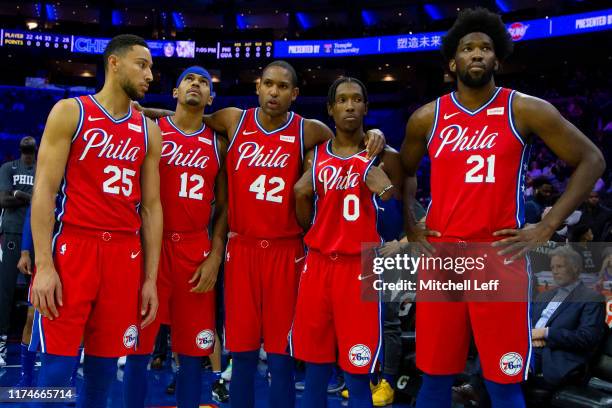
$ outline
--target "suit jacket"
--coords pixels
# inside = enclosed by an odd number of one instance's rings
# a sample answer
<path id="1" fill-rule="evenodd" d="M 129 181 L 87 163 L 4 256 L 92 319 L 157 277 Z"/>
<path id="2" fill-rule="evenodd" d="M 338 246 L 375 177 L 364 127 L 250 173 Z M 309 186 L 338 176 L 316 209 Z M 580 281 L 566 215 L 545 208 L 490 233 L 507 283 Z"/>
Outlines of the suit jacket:
<path id="1" fill-rule="evenodd" d="M 555 311 L 547 322 L 548 334 L 545 347 L 541 349 L 542 365 L 542 370 L 545 380 L 553 385 L 558 385 L 573 371 L 580 368 L 588 363 L 605 335 L 605 304 L 603 296 L 586 287 L 581 281 Z M 558 289 L 553 289 L 540 294 L 532 306 L 532 323 L 534 326 L 540 318 L 545 308 L 556 293 Z"/>

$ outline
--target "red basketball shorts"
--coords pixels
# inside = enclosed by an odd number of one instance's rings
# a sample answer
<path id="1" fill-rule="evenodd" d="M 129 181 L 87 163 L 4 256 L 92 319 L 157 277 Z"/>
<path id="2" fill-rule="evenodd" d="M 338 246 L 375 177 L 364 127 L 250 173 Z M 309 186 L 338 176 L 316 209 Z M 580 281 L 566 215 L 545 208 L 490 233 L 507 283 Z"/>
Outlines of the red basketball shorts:
<path id="1" fill-rule="evenodd" d="M 198 284 L 189 282 L 196 270 L 208 256 L 210 249 L 210 240 L 205 232 L 183 233 L 171 233 L 165 232 L 163 238 L 157 286 L 159 307 L 156 319 L 153 323 L 141 330 L 137 352 L 139 354 L 148 354 L 153 352 L 155 341 L 161 323 L 169 324 L 171 328 L 171 338 L 172 350 L 177 353 L 192 356 L 205 356 L 211 354 L 214 348 L 215 330 L 215 290 L 203 293 L 194 293 L 189 291 Z"/>
<path id="2" fill-rule="evenodd" d="M 258 350 L 262 342 L 267 353 L 288 354 L 288 336 L 294 315 L 299 277 L 304 258 L 303 240 L 297 238 L 268 240 L 262 239 L 253 239 L 235 235 L 229 238 L 226 251 L 225 272 L 225 310 L 226 348 L 234 352 Z"/>
<path id="3" fill-rule="evenodd" d="M 508 290 L 495 296 L 490 300 L 474 300 L 450 302 L 442 301 L 419 301 L 419 295 L 417 291 L 416 322 L 416 348 L 417 366 L 428 375 L 447 375 L 460 373 L 464 370 L 472 333 L 478 351 L 484 377 L 491 381 L 504 384 L 521 382 L 525 380 L 528 372 L 531 340 L 531 325 L 529 317 L 529 306 L 530 282 L 527 259 L 522 259 L 509 263 L 502 257 L 496 256 L 493 250 L 487 253 L 488 258 L 486 276 L 500 278 L 502 288 L 505 284 Z M 516 301 L 519 290 L 523 292 L 525 301 Z"/>
<path id="4" fill-rule="evenodd" d="M 117 357 L 128 354 L 133 351 L 137 343 L 139 316 L 139 299 L 143 262 L 140 236 L 135 233 L 90 230 L 64 225 L 58 234 L 54 244 L 54 263 L 62 284 L 63 306 L 58 308 L 59 316 L 51 321 L 36 311 L 34 319 L 31 349 L 38 349 L 44 353 L 68 356 L 75 356 L 82 341 L 88 355 L 104 357 Z"/>
<path id="5" fill-rule="evenodd" d="M 354 374 L 365 374 L 373 372 L 377 362 L 381 356 L 382 338 L 382 320 L 380 302 L 362 300 L 362 288 L 366 285 L 371 285 L 371 279 L 361 280 L 361 255 L 324 255 L 310 249 L 301 276 L 295 318 L 291 334 L 291 350 L 294 357 L 307 362 L 318 363 L 332 363 L 337 361 L 344 371 Z"/>

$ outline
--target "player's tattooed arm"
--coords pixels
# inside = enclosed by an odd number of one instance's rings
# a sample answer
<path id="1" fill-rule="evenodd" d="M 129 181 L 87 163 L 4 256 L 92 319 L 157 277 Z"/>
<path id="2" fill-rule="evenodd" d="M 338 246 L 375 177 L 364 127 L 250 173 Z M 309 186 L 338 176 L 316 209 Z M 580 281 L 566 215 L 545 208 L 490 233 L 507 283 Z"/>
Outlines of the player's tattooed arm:
<path id="1" fill-rule="evenodd" d="M 163 224 L 163 216 L 160 195 L 159 165 L 161 149 L 161 133 L 159 127 L 151 120 L 147 118 L 148 137 L 149 135 L 148 148 L 142 167 L 141 174 L 142 204 L 140 209 L 142 221 L 142 239 L 144 255 L 144 264 L 145 276 L 141 291 L 141 311 L 142 319 L 141 327 L 145 327 L 154 320 L 157 312 L 158 304 L 156 281 L 161 247 Z"/>
<path id="2" fill-rule="evenodd" d="M 330 128 L 322 122 L 314 119 L 304 119 L 304 146 L 305 150 L 310 150 L 315 146 L 324 142 L 334 137 L 334 134 Z M 368 157 L 372 158 L 382 152 L 386 144 L 386 140 L 383 133 L 378 129 L 371 129 L 366 132 L 366 149 L 368 152 Z"/>
<path id="3" fill-rule="evenodd" d="M 406 126 L 405 137 L 400 150 L 400 155 L 405 175 L 403 184 L 404 212 L 405 228 L 407 239 L 412 242 L 420 242 L 428 253 L 434 249 L 428 244 L 426 236 L 440 236 L 439 232 L 422 228 L 422 224 L 418 223 L 412 210 L 416 198 L 417 184 L 416 174 L 420 163 L 427 150 L 428 135 L 431 133 L 435 114 L 435 102 L 431 102 L 418 109 L 411 115 Z"/>
<path id="4" fill-rule="evenodd" d="M 64 99 L 55 104 L 48 117 L 43 134 L 37 160 L 37 165 L 31 211 L 31 226 L 36 257 L 35 261 L 37 270 L 31 292 L 31 300 L 33 305 L 44 316 L 51 319 L 59 316 L 58 306 L 62 306 L 62 285 L 58 274 L 55 268 L 52 255 L 52 235 L 55 222 L 54 212 L 56 196 L 62 178 L 64 174 L 73 136 L 76 131 L 80 113 L 78 103 L 73 99 Z"/>
<path id="5" fill-rule="evenodd" d="M 306 154 L 304 160 L 304 173 L 294 186 L 294 190 L 296 199 L 296 214 L 298 222 L 305 232 L 308 230 L 311 224 L 313 211 L 313 203 L 314 189 L 312 177 L 313 167 L 314 150 L 310 149 Z"/>
<path id="6" fill-rule="evenodd" d="M 215 199 L 214 212 L 212 220 L 213 227 L 210 252 L 207 258 L 196 270 L 189 282 L 195 286 L 190 291 L 197 293 L 206 292 L 214 289 L 221 264 L 224 258 L 224 254 L 226 239 L 228 231 L 227 211 L 228 207 L 227 176 L 225 165 L 225 160 L 228 144 L 226 140 L 216 134 L 217 140 L 217 144 L 221 166 L 216 178 L 215 185 Z"/>
<path id="7" fill-rule="evenodd" d="M 527 226 L 521 230 L 507 229 L 494 232 L 495 236 L 506 236 L 506 238 L 496 242 L 494 246 L 506 246 L 500 253 L 504 254 L 513 253 L 512 260 L 522 256 L 530 249 L 548 241 L 554 232 L 575 209 L 587 198 L 598 178 L 602 175 L 605 168 L 605 160 L 600 150 L 577 128 L 563 117 L 553 105 L 544 100 L 523 94 L 517 93 L 513 99 L 512 109 L 517 129 L 520 135 L 528 136 L 533 135 L 540 137 L 550 150 L 561 159 L 574 168 L 565 191 L 559 198 L 550 210 L 539 223 Z"/>

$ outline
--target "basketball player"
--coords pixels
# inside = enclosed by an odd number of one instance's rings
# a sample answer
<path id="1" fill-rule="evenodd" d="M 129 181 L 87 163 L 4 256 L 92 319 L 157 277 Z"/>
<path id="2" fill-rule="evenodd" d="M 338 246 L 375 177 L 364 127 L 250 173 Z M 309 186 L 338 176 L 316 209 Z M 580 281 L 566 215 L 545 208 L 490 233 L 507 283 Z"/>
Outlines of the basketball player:
<path id="1" fill-rule="evenodd" d="M 562 117 L 549 102 L 496 85 L 494 77 L 504 59 L 511 54 L 513 45 L 500 16 L 481 8 L 463 10 L 443 40 L 442 51 L 451 74 L 456 78 L 457 90 L 418 109 L 409 119 L 401 155 L 408 176 L 414 176 L 422 156 L 427 152 L 431 160 L 431 202 L 426 220 L 427 231 L 418 230 L 409 222 L 407 234 L 410 241 L 422 242 L 428 234 L 430 242 L 493 242 L 506 247 L 500 255 L 510 254 L 499 271 L 506 271 L 522 280 L 524 291 L 528 294 L 528 279 L 524 255 L 529 248 L 547 241 L 557 228 L 588 195 L 605 166 L 602 154 L 583 133 Z M 422 302 L 417 305 L 417 366 L 425 372 L 416 407 L 450 407 L 453 376 L 464 369 L 471 327 L 479 353 L 486 385 L 495 407 L 525 407 L 519 383 L 526 378 L 531 340 L 529 336 L 528 302 L 462 302 L 456 303 Z M 537 136 L 559 157 L 575 168 L 566 190 L 539 224 L 525 226 L 523 193 L 530 139 Z"/>
<path id="2" fill-rule="evenodd" d="M 198 407 L 201 393 L 201 357 L 210 355 L 213 350 L 215 335 L 215 283 L 222 260 L 227 232 L 227 196 L 226 177 L 222 166 L 228 143 L 201 122 L 205 107 L 213 102 L 212 80 L 207 70 L 198 66 L 191 66 L 181 73 L 172 93 L 177 102 L 175 115 L 161 118 L 158 122 L 162 136 L 162 145 L 160 167 L 161 200 L 164 212 L 164 231 L 158 280 L 159 311 L 154 323 L 142 330 L 136 355 L 128 356 L 124 376 L 125 407 L 144 407 L 146 392 L 146 368 L 153 349 L 160 323 L 171 324 L 172 350 L 178 354 L 179 366 L 176 395 L 179 407 Z M 208 236 L 213 200 L 215 207 L 213 222 L 212 239 Z"/>
<path id="3" fill-rule="evenodd" d="M 143 98 L 152 79 L 150 50 L 143 39 L 133 35 L 118 35 L 109 42 L 104 52 L 105 84 L 98 94 L 59 101 L 51 110 L 42 138 L 32 204 L 32 228 L 36 257 L 36 272 L 30 298 L 36 311 L 32 341 L 38 343 L 42 352 L 38 387 L 67 386 L 73 366 L 72 362 L 82 339 L 85 346 L 84 387 L 78 398 L 78 406 L 105 407 L 110 384 L 115 375 L 117 357 L 133 352 L 137 342 L 138 326 L 145 327 L 154 320 L 157 309 L 156 280 L 163 221 L 159 192 L 160 131 L 156 124 L 131 108 L 131 100 Z M 61 196 L 57 232 L 53 236 L 55 199 L 58 189 Z"/>
<path id="4" fill-rule="evenodd" d="M 228 217 L 229 235 L 225 260 L 225 347 L 232 352 L 233 363 L 230 396 L 233 405 L 248 408 L 254 406 L 254 383 L 259 351 L 262 339 L 271 376 L 270 407 L 295 406 L 293 362 L 287 353 L 287 338 L 294 315 L 298 281 L 304 257 L 301 229 L 296 219 L 293 187 L 300 176 L 304 152 L 331 138 L 333 134 L 325 124 L 317 120 L 305 119 L 289 110 L 291 103 L 298 97 L 297 75 L 293 67 L 285 61 L 274 61 L 264 68 L 256 89 L 259 99 L 259 107 L 250 109 L 226 108 L 204 117 L 205 124 L 218 132 L 228 134 L 229 144 L 226 164 L 228 179 Z M 368 131 L 367 151 L 372 155 L 379 153 L 384 145 L 384 138 L 379 131 Z M 173 113 L 147 109 L 147 114 L 158 116 Z"/>
<path id="5" fill-rule="evenodd" d="M 302 407 L 327 407 L 327 383 L 336 361 L 345 372 L 345 378 L 349 391 L 349 407 L 372 407 L 372 395 L 369 385 L 369 374 L 373 372 L 381 355 L 382 327 L 380 303 L 362 299 L 362 286 L 371 284 L 361 277 L 362 244 L 383 242 L 377 230 L 377 207 L 375 195 L 384 200 L 401 196 L 398 187 L 402 182 L 402 170 L 399 154 L 388 147 L 376 158 L 368 159 L 364 141 L 363 119 L 367 112 L 367 91 L 362 82 L 355 78 L 343 77 L 333 82 L 328 95 L 328 114 L 333 117 L 336 127 L 336 136 L 307 154 L 304 175 L 295 186 L 297 213 L 300 223 L 308 232 L 305 237 L 308 252 L 301 275 L 295 318 L 291 334 L 292 352 L 295 357 L 306 362 L 306 375 Z M 315 198 L 315 216 L 310 228 L 313 195 Z M 380 167 L 374 165 L 379 157 L 381 162 Z"/>

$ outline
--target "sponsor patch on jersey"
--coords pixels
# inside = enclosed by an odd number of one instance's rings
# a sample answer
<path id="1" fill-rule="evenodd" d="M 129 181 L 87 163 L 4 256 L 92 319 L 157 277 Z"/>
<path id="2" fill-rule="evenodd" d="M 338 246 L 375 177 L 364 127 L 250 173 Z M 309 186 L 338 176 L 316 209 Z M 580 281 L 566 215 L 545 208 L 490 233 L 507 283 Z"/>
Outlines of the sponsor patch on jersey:
<path id="1" fill-rule="evenodd" d="M 370 363 L 371 357 L 371 353 L 369 348 L 365 345 L 361 344 L 357 344 L 352 347 L 349 351 L 349 360 L 351 364 L 357 367 L 362 367 Z"/>
<path id="2" fill-rule="evenodd" d="M 209 139 L 204 137 L 198 137 L 198 139 L 199 141 L 209 145 L 212 145 L 212 140 Z"/>
<path id="3" fill-rule="evenodd" d="M 295 138 L 294 136 L 280 135 L 280 140 L 283 141 L 291 143 L 293 143 L 295 142 Z"/>
<path id="4" fill-rule="evenodd" d="M 487 114 L 488 116 L 495 115 L 503 115 L 504 113 L 504 107 L 495 107 L 497 108 L 493 108 L 487 109 Z"/>
<path id="5" fill-rule="evenodd" d="M 134 348 L 135 345 L 137 340 L 138 334 L 138 330 L 136 325 L 130 325 L 126 330 L 123 337 L 123 342 L 124 346 L 128 349 Z"/>
<path id="6" fill-rule="evenodd" d="M 214 342 L 214 333 L 210 330 L 204 330 L 200 332 L 199 332 L 196 337 L 196 346 L 201 349 L 204 350 L 210 349 L 213 346 Z"/>
<path id="7" fill-rule="evenodd" d="M 510 352 L 503 355 L 500 359 L 499 365 L 502 372 L 509 376 L 514 376 L 522 372 L 523 364 L 523 360 L 522 356 L 518 353 L 514 352 Z"/>
<path id="8" fill-rule="evenodd" d="M 129 129 L 137 132 L 142 133 L 142 127 L 139 125 L 134 124 L 130 123 L 128 123 L 128 127 Z"/>

